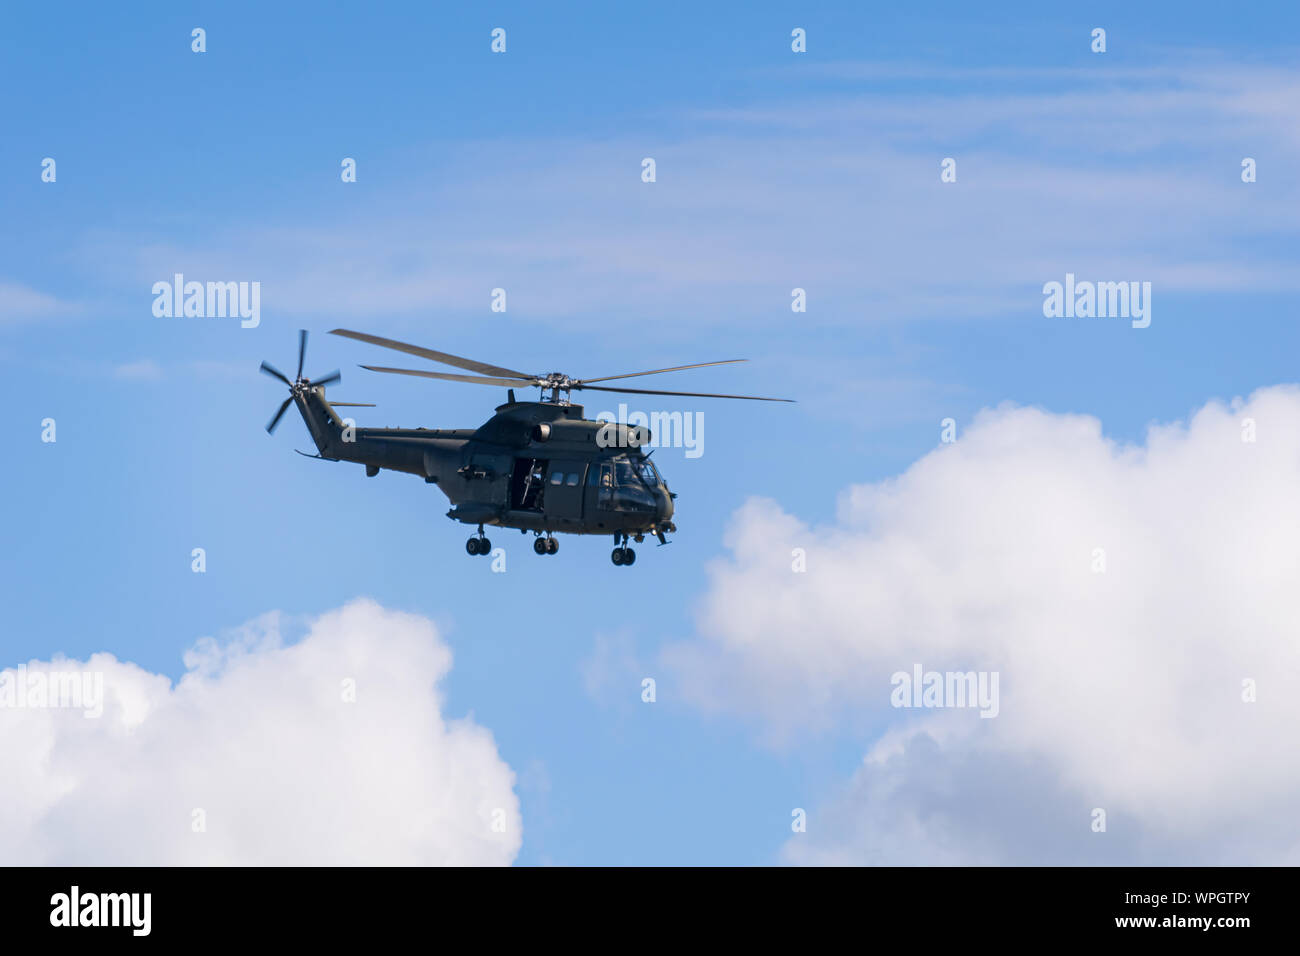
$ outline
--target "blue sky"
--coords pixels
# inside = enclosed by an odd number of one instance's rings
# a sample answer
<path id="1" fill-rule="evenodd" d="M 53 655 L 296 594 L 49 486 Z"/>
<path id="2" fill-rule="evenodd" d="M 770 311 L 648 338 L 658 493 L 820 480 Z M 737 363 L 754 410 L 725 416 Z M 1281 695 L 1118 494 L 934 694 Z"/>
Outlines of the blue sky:
<path id="1" fill-rule="evenodd" d="M 1182 419 L 1204 403 L 1295 380 L 1297 195 L 1295 8 L 1170 4 L 1008 5 L 992 23 L 964 5 L 638 5 L 342 6 L 162 3 L 14 8 L 1 32 L 0 369 L 13 449 L 3 476 L 10 545 L 0 558 L 7 616 L 0 664 L 105 651 L 176 679 L 186 647 L 277 608 L 301 622 L 360 596 L 435 620 L 455 653 L 445 712 L 474 715 L 518 775 L 525 835 L 518 863 L 767 863 L 781 858 L 792 807 L 818 807 L 853 774 L 881 725 L 867 716 L 776 743 L 760 717 L 687 699 L 662 650 L 699 639 L 699 612 L 731 518 L 750 496 L 769 497 L 810 525 L 833 521 L 845 487 L 891 478 L 937 446 L 942 418 L 966 425 L 1002 402 L 1094 416 L 1116 442 L 1142 442 L 1148 424 Z M 467 557 L 440 492 L 411 478 L 304 460 L 305 428 L 290 419 L 272 439 L 262 428 L 282 396 L 257 363 L 291 366 L 297 328 L 312 329 L 307 371 L 344 370 L 335 398 L 379 404 L 356 412 L 361 423 L 474 427 L 504 398 L 496 390 L 384 378 L 355 368 L 376 350 L 323 334 L 340 324 L 502 364 L 589 376 L 741 356 L 748 365 L 683 373 L 671 387 L 792 396 L 798 405 L 665 402 L 653 407 L 705 413 L 705 453 L 698 460 L 666 447 L 655 458 L 678 497 L 678 537 L 668 549 L 645 547 L 634 570 L 612 567 L 605 539 L 564 539 L 558 559 L 536 559 L 526 539 L 502 532 L 507 574 Z M 1153 324 L 1043 318 L 1041 286 L 1066 275 L 1153 282 Z M 262 323 L 153 317 L 150 286 L 172 276 L 262 282 Z M 658 702 L 641 704 L 638 674 L 658 679 Z M 940 184 L 939 162 L 957 158 L 958 182 Z M 507 53 L 489 52 L 491 28 L 507 29 Z M 357 159 L 358 182 L 340 183 L 341 158 Z M 808 312 L 790 312 L 791 288 L 807 288 Z M 1239 181 L 1244 156 L 1258 160 L 1259 182 Z M 808 30 L 808 53 L 790 52 L 792 28 Z M 191 574 L 191 548 L 206 548 L 208 572 Z M 508 290 L 508 312 L 489 311 L 492 288 Z M 1107 53 L 1089 51 L 1091 29 L 1107 29 Z M 40 443 L 42 419 L 57 420 L 58 442 Z M 207 53 L 190 52 L 194 26 L 207 29 Z M 657 159 L 657 182 L 640 182 L 644 156 Z M 40 182 L 42 158 L 57 160 L 57 182 Z"/>

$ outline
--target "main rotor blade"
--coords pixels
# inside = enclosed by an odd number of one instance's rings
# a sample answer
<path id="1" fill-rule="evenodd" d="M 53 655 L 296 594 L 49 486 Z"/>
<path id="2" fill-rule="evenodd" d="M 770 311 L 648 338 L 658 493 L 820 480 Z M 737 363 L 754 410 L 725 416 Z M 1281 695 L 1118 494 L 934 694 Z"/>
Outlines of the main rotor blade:
<path id="1" fill-rule="evenodd" d="M 292 382 L 281 372 L 264 360 L 261 364 L 260 369 L 263 373 L 270 375 L 280 380 L 286 385 L 292 387 Z"/>
<path id="2" fill-rule="evenodd" d="M 297 373 L 296 378 L 301 380 L 304 365 L 306 344 L 308 334 L 305 329 L 299 329 L 299 352 Z"/>
<path id="3" fill-rule="evenodd" d="M 742 362 L 748 361 L 744 359 L 736 359 L 734 360 L 724 360 L 676 367 L 657 370 L 595 378 L 582 379 L 576 384 L 583 384 L 589 382 L 598 382 L 670 372 L 674 371 Z"/>
<path id="4" fill-rule="evenodd" d="M 341 380 L 341 374 L 339 370 L 335 370 L 325 377 L 318 380 L 311 380 L 310 383 L 313 386 L 323 386 L 335 383 Z"/>
<path id="5" fill-rule="evenodd" d="M 409 344 L 386 338 L 344 329 L 334 329 L 330 333 L 401 351 L 429 359 L 433 361 L 486 375 L 500 376 L 533 381 L 537 376 L 508 369 Z"/>
<path id="6" fill-rule="evenodd" d="M 293 397 L 291 396 L 284 401 L 266 427 L 267 432 L 273 434 L 286 410 L 293 401 Z"/>
<path id="7" fill-rule="evenodd" d="M 340 402 L 336 402 L 327 400 L 329 405 L 333 407 L 378 407 L 373 403 L 362 403 Z"/>
<path id="8" fill-rule="evenodd" d="M 492 377 L 462 375 L 421 370 L 415 370 L 363 365 L 359 367 L 378 372 L 401 374 L 442 380 L 511 387 L 518 387 L 532 385 L 541 385 L 540 381 L 533 377 L 526 379 L 512 379 Z"/>
<path id="9" fill-rule="evenodd" d="M 575 385 L 574 388 L 579 388 L 609 392 L 657 395 L 720 398 L 794 403 L 796 401 L 790 399 L 711 393 L 701 393 L 678 391 L 650 390 L 621 387 L 614 387 Z"/>

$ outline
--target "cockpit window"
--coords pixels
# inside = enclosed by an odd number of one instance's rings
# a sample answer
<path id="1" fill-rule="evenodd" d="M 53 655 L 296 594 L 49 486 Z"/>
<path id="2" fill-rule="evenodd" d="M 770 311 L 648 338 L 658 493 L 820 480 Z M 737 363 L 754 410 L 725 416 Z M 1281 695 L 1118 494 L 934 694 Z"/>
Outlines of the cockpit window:
<path id="1" fill-rule="evenodd" d="M 657 472 L 643 460 L 634 461 L 624 457 L 601 465 L 599 506 L 606 509 L 622 511 L 653 511 L 656 505 L 653 491 L 657 484 Z"/>
<path id="2" fill-rule="evenodd" d="M 625 460 L 615 462 L 616 472 L 616 484 L 621 487 L 634 487 L 640 484 L 638 479 L 636 470 L 632 463 Z"/>

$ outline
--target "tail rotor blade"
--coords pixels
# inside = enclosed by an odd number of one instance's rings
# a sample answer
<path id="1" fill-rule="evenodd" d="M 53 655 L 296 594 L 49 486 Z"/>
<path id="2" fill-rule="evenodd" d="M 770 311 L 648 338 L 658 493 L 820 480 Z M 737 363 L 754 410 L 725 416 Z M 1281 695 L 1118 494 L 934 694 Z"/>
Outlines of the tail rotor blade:
<path id="1" fill-rule="evenodd" d="M 259 369 L 264 373 L 276 378 L 285 384 L 291 386 L 292 384 L 288 378 L 281 372 L 264 360 Z"/>
<path id="2" fill-rule="evenodd" d="M 305 352 L 308 334 L 306 330 L 300 329 L 299 334 L 299 352 L 297 374 L 296 378 L 301 379 L 305 360 Z"/>
<path id="3" fill-rule="evenodd" d="M 341 372 L 337 369 L 322 379 L 312 380 L 311 384 L 314 386 L 323 386 L 335 383 L 341 380 Z"/>
<path id="4" fill-rule="evenodd" d="M 293 401 L 292 395 L 284 401 L 266 427 L 268 433 L 273 434 L 285 412 Z"/>

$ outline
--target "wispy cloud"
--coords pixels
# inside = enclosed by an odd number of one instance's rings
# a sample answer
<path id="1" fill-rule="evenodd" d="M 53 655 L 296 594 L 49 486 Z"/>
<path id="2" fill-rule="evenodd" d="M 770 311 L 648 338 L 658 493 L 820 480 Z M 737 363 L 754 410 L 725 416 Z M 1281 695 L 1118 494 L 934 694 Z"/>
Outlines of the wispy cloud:
<path id="1" fill-rule="evenodd" d="M 144 312 L 148 282 L 180 270 L 193 277 L 261 280 L 266 310 L 292 316 L 490 319 L 491 290 L 505 288 L 510 315 L 582 327 L 618 318 L 730 322 L 787 321 L 792 288 L 806 288 L 810 305 L 802 324 L 856 325 L 882 317 L 1033 316 L 1041 303 L 1041 285 L 1067 271 L 1110 279 L 1152 281 L 1160 296 L 1183 292 L 1294 290 L 1300 281 L 1293 267 L 1298 186 L 1280 171 L 1300 160 L 1300 74 L 1289 70 L 1220 65 L 1206 69 L 997 71 L 994 79 L 951 70 L 941 86 L 904 96 L 853 90 L 801 95 L 742 108 L 693 111 L 677 136 L 603 141 L 504 141 L 461 145 L 444 156 L 436 179 L 416 172 L 366 184 L 376 198 L 343 219 L 215 225 L 200 238 L 114 238 L 93 250 L 107 270 L 132 282 Z M 1259 162 L 1259 183 L 1241 183 L 1239 161 L 1248 154 Z M 940 183 L 940 160 L 957 159 L 957 183 Z M 641 159 L 657 161 L 657 183 L 641 182 Z M 845 79 L 878 68 L 840 64 Z M 1239 249 L 1253 240 L 1261 244 L 1247 260 Z"/>
<path id="2" fill-rule="evenodd" d="M 161 369 L 156 362 L 151 359 L 143 359 L 121 364 L 114 367 L 113 372 L 113 377 L 124 381 L 145 382 L 158 381 L 163 377 Z"/>
<path id="3" fill-rule="evenodd" d="M 0 325 L 15 323 L 71 314 L 77 310 L 76 305 L 23 284 L 0 279 Z"/>

